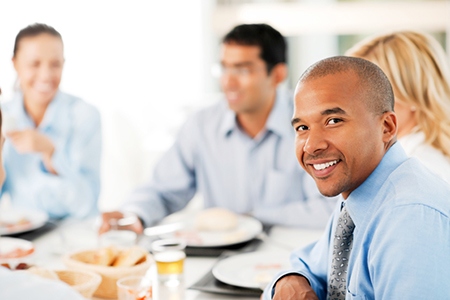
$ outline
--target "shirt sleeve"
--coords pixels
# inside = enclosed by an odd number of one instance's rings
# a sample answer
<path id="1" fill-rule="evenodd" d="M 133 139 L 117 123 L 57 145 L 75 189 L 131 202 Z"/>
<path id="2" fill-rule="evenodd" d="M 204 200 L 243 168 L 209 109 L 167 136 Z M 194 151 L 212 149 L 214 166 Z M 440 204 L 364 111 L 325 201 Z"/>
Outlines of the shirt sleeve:
<path id="1" fill-rule="evenodd" d="M 68 215 L 79 218 L 97 213 L 97 203 L 100 191 L 100 167 L 102 136 L 100 114 L 96 109 L 89 105 L 83 103 L 71 107 L 70 114 L 73 122 L 67 136 L 53 139 L 55 149 L 52 160 L 57 176 L 46 171 L 42 162 L 44 181 L 42 180 L 46 193 L 45 197 L 41 197 L 41 206 L 54 215 L 66 216 Z"/>
<path id="2" fill-rule="evenodd" d="M 196 153 L 195 148 L 195 138 L 197 130 L 194 118 L 190 118 L 182 127 L 173 146 L 166 152 L 155 166 L 152 177 L 147 183 L 136 189 L 122 206 L 121 210 L 134 213 L 140 217 L 145 226 L 149 226 L 159 221 L 169 214 L 180 210 L 185 207 L 194 196 L 197 189 L 194 165 L 195 157 Z"/>

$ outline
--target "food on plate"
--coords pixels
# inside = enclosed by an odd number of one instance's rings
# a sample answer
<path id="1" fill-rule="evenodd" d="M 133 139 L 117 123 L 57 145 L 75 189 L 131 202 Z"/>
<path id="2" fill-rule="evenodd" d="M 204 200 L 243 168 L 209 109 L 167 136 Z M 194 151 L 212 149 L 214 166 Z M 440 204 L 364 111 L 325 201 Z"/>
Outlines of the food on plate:
<path id="1" fill-rule="evenodd" d="M 34 252 L 34 248 L 30 248 L 26 249 L 18 247 L 11 250 L 5 252 L 1 251 L 0 254 L 0 259 L 5 259 L 18 258 L 26 256 Z"/>
<path id="2" fill-rule="evenodd" d="M 31 226 L 31 221 L 28 219 L 24 217 L 7 219 L 3 216 L 0 220 L 0 227 L 7 231 L 15 231 L 21 229 L 25 229 Z"/>
<path id="3" fill-rule="evenodd" d="M 32 242 L 23 239 L 7 237 L 0 237 L 0 263 L 7 263 L 11 264 L 14 260 L 15 265 L 19 262 L 27 262 L 23 259 L 29 258 L 34 251 L 34 247 Z"/>
<path id="4" fill-rule="evenodd" d="M 114 246 L 109 246 L 98 249 L 91 254 L 93 255 L 86 256 L 82 261 L 86 263 L 104 266 L 123 267 L 128 267 L 133 266 L 145 261 L 147 253 L 144 249 L 138 246 L 128 247 L 130 248 L 119 249 Z"/>
<path id="5" fill-rule="evenodd" d="M 110 247 L 104 247 L 99 250 L 94 254 L 94 258 L 92 263 L 97 265 L 110 266 L 113 264 L 117 257 L 119 253 L 119 251 L 116 247 L 112 246 L 108 246 Z"/>
<path id="6" fill-rule="evenodd" d="M 7 268 L 11 270 L 26 270 L 30 268 L 30 267 L 31 266 L 26 263 L 19 263 L 13 267 L 8 263 L 1 263 L 0 265 Z"/>
<path id="7" fill-rule="evenodd" d="M 143 261 L 146 257 L 146 253 L 142 248 L 135 246 L 136 247 L 131 247 L 125 250 L 120 253 L 115 261 L 114 260 L 113 266 L 117 267 L 122 266 L 128 267 L 131 266 L 138 264 Z"/>
<path id="8" fill-rule="evenodd" d="M 269 283 L 276 273 L 282 269 L 283 267 L 281 263 L 278 263 L 275 262 L 271 263 L 260 263 L 254 266 L 254 269 L 256 274 L 253 279 L 254 279 L 254 281 L 260 284 L 265 284 Z"/>
<path id="9" fill-rule="evenodd" d="M 266 284 L 270 282 L 274 275 L 273 273 L 265 271 L 264 271 L 256 274 L 253 279 L 254 281 L 255 282 L 259 284 Z"/>
<path id="10" fill-rule="evenodd" d="M 216 207 L 203 210 L 196 215 L 195 222 L 195 228 L 200 231 L 224 231 L 231 230 L 235 229 L 238 225 L 238 215 L 228 209 Z"/>

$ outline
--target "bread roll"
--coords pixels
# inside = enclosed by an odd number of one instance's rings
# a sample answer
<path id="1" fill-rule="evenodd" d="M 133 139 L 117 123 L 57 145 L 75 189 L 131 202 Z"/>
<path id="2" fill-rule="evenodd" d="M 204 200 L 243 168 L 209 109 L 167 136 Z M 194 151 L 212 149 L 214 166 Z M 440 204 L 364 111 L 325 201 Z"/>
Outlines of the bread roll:
<path id="1" fill-rule="evenodd" d="M 137 246 L 136 246 L 129 248 L 122 251 L 120 253 L 115 261 L 114 260 L 113 266 L 116 267 L 122 267 L 120 266 L 126 267 L 133 266 L 144 260 L 146 256 L 146 251 L 141 248 Z"/>
<path id="2" fill-rule="evenodd" d="M 118 249 L 117 248 L 113 246 L 109 246 L 109 247 L 102 248 L 97 251 L 94 255 L 92 263 L 95 264 L 105 266 L 111 266 L 115 261 L 119 253 Z"/>
<path id="3" fill-rule="evenodd" d="M 212 208 L 206 209 L 197 214 L 195 221 L 195 229 L 202 231 L 223 231 L 232 230 L 236 228 L 238 224 L 238 215 L 228 209 L 216 207 Z"/>

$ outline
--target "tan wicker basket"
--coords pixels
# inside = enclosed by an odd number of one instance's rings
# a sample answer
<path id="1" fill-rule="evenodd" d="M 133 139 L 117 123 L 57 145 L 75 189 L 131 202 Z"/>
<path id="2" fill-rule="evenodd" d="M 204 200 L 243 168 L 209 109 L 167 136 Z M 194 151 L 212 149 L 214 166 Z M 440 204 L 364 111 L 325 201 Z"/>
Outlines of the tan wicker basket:
<path id="1" fill-rule="evenodd" d="M 99 286 L 102 280 L 100 275 L 96 273 L 87 271 L 76 270 L 57 270 L 53 272 L 55 272 L 61 281 L 65 282 L 78 292 L 84 297 L 88 299 L 91 299 L 94 293 Z"/>
<path id="2" fill-rule="evenodd" d="M 151 255 L 147 253 L 144 261 L 134 266 L 128 267 L 116 267 L 96 265 L 87 262 L 91 261 L 97 250 L 87 250 L 69 254 L 64 257 L 63 260 L 67 268 L 75 270 L 80 270 L 91 271 L 99 274 L 103 278 L 97 290 L 95 291 L 94 296 L 104 298 L 117 298 L 117 288 L 116 283 L 118 279 L 132 275 L 144 275 L 153 262 Z M 143 251 L 147 252 L 144 248 Z"/>

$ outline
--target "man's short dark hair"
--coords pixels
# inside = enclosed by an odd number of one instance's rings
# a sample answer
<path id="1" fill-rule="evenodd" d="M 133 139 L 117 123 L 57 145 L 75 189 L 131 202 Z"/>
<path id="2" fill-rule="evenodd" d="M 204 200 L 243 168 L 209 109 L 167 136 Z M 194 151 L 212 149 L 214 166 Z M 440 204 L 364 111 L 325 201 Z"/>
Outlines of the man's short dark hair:
<path id="1" fill-rule="evenodd" d="M 224 37 L 222 41 L 225 44 L 233 44 L 251 46 L 258 46 L 261 50 L 260 56 L 262 60 L 264 60 L 266 64 L 268 73 L 270 73 L 274 66 L 280 63 L 286 63 L 287 61 L 286 55 L 287 49 L 287 44 L 284 37 L 276 30 L 272 27 L 266 24 L 243 24 L 235 27 L 227 34 Z"/>
<path id="2" fill-rule="evenodd" d="M 326 58 L 310 66 L 301 76 L 299 80 L 299 83 L 338 73 L 354 72 L 359 77 L 359 84 L 357 88 L 361 88 L 368 106 L 374 113 L 379 114 L 394 110 L 394 96 L 391 84 L 383 71 L 375 64 L 367 60 L 355 57 L 339 56 Z"/>

